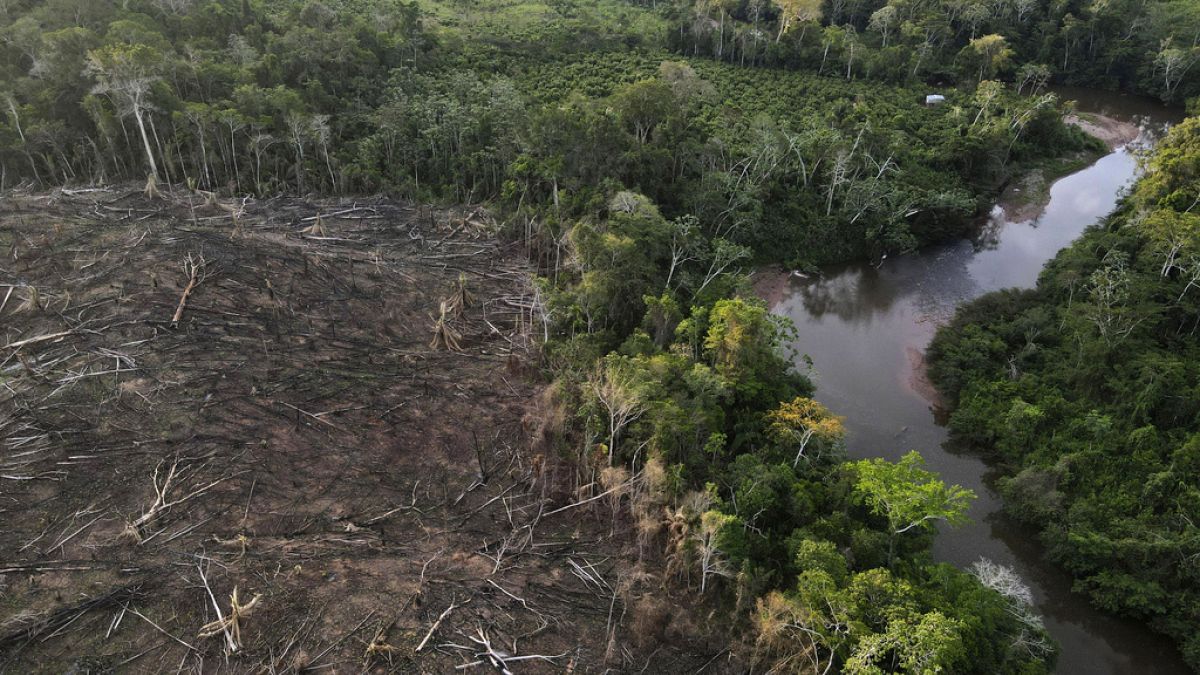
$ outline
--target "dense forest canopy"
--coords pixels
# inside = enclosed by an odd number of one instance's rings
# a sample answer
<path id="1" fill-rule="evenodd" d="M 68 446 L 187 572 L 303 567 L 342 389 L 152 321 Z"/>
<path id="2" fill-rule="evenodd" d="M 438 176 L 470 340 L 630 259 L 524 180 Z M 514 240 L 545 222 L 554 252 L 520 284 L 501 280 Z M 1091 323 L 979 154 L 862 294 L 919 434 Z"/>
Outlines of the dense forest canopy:
<path id="1" fill-rule="evenodd" d="M 148 178 L 148 194 L 162 187 L 241 198 L 287 193 L 392 194 L 410 198 L 491 204 L 537 265 L 545 369 L 555 380 L 549 395 L 564 420 L 555 450 L 574 459 L 580 486 L 596 486 L 625 510 L 639 535 L 639 551 L 751 632 L 754 660 L 781 671 L 1038 673 L 1052 668 L 1055 648 L 1032 609 L 1029 589 L 1007 569 L 982 559 L 969 573 L 931 562 L 929 550 L 937 523 L 960 523 L 972 494 L 942 481 L 913 453 L 898 462 L 846 460 L 841 419 L 812 399 L 813 385 L 783 350 L 791 329 L 752 296 L 744 273 L 755 260 L 780 260 L 797 266 L 904 251 L 963 232 L 1009 178 L 1027 168 L 1101 150 L 1100 143 L 1061 121 L 1067 105 L 1045 89 L 1051 79 L 1140 89 L 1178 100 L 1197 91 L 1195 2 L 974 4 L 746 1 L 679 3 L 555 0 L 550 3 L 254 0 L 0 1 L 0 190 L 26 180 L 41 187 Z M 944 106 L 923 105 L 932 86 L 948 98 Z"/>
<path id="2" fill-rule="evenodd" d="M 1058 256 L 1043 273 L 1036 290 L 988 295 L 966 308 L 935 340 L 931 353 L 934 378 L 956 404 L 950 427 L 959 438 L 994 454 L 1012 473 L 1001 485 L 1011 512 L 1039 527 L 1050 556 L 1076 576 L 1076 587 L 1101 607 L 1143 620 L 1178 639 L 1190 664 L 1200 665 L 1200 391 L 1200 118 L 1193 117 L 1176 127 L 1145 165 L 1146 173 L 1119 211 Z"/>
<path id="3" fill-rule="evenodd" d="M 238 194 L 388 192 L 461 201 L 503 199 L 514 209 L 555 205 L 549 220 L 599 214 L 619 185 L 647 194 L 670 216 L 696 215 L 712 235 L 762 251 L 801 264 L 902 250 L 960 232 L 1018 166 L 1086 146 L 1088 141 L 1058 123 L 1058 100 L 1030 84 L 1017 91 L 989 80 L 983 87 L 949 91 L 948 106 L 922 108 L 924 89 L 903 83 L 892 86 L 776 70 L 732 68 L 671 56 L 659 47 L 668 23 L 654 12 L 624 3 L 553 3 L 542 16 L 530 8 L 377 2 L 343 3 L 171 2 L 82 3 L 64 1 L 41 3 L 7 2 L 1 39 L 0 177 L 6 185 L 28 178 L 44 184 L 80 183 L 155 175 L 158 181 Z"/>
<path id="4" fill-rule="evenodd" d="M 1042 85 L 1051 78 L 1065 83 L 1128 89 L 1179 102 L 1200 93 L 1200 6 L 1193 0 L 1110 1 L 1106 0 L 1047 2 L 1036 0 L 785 0 L 700 0 L 678 4 L 671 18 L 676 27 L 669 41 L 678 50 L 740 63 L 762 63 L 892 81 L 978 81 L 999 76 L 1012 80 L 1019 90 Z"/>

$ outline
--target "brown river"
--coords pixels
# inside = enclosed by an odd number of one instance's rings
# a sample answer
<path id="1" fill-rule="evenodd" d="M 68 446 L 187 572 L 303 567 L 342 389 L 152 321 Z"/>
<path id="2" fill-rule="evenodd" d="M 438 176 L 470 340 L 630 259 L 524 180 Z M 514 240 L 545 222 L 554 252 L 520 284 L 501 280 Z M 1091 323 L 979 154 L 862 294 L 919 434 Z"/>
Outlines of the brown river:
<path id="1" fill-rule="evenodd" d="M 1137 141 L 1116 149 L 1083 170 L 1055 181 L 1043 209 L 996 207 L 974 237 L 887 259 L 878 267 L 864 263 L 833 266 L 810 278 L 791 276 L 767 292 L 774 312 L 791 317 L 799 330 L 795 350 L 812 358 L 818 399 L 846 419 L 848 450 L 853 457 L 881 456 L 894 459 L 915 448 L 946 481 L 973 489 L 978 496 L 971 509 L 972 523 L 958 528 L 943 528 L 933 547 L 936 559 L 964 567 L 983 557 L 1014 567 L 1033 589 L 1037 608 L 1060 647 L 1057 672 L 1071 674 L 1129 673 L 1142 675 L 1189 672 L 1172 642 L 1135 622 L 1116 618 L 1093 608 L 1083 596 L 1072 593 L 1070 576 L 1046 561 L 1033 531 L 1002 514 L 1000 498 L 991 486 L 993 473 L 981 458 L 954 450 L 939 419 L 934 397 L 923 377 L 923 354 L 938 325 L 948 319 L 958 305 L 995 289 L 1033 286 L 1044 263 L 1109 212 L 1137 174 L 1136 151 L 1152 144 L 1181 114 L 1149 100 L 1106 92 L 1061 88 L 1062 98 L 1078 101 L 1078 110 L 1136 124 L 1141 132 Z"/>

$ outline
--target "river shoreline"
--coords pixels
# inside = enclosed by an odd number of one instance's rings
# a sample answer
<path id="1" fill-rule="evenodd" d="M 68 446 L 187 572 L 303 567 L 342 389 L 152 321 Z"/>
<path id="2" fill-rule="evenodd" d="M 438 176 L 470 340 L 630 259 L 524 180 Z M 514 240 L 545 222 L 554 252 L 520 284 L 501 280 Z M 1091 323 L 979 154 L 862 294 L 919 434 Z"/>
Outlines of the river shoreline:
<path id="1" fill-rule="evenodd" d="M 1064 116 L 1063 122 L 1069 125 L 1076 126 L 1086 133 L 1100 140 L 1106 144 L 1111 152 L 1136 140 L 1140 133 L 1139 128 L 1133 123 L 1094 113 L 1073 113 Z"/>
<path id="2" fill-rule="evenodd" d="M 1004 218 L 1009 222 L 1033 221 L 1045 211 L 1050 199 L 1050 189 L 1056 181 L 1094 164 L 1105 155 L 1093 153 L 1080 153 L 1073 157 L 1062 158 L 1056 166 L 1060 170 L 1049 172 L 1040 168 L 1032 170 L 1006 187 L 997 200 L 995 208 L 1004 209 Z M 1111 153 L 1136 141 L 1141 132 L 1135 124 L 1096 113 L 1071 114 L 1063 116 L 1064 123 L 1078 127 L 1084 132 L 1105 143 Z M 924 351 L 909 347 L 907 353 L 911 371 L 907 380 L 909 390 L 926 400 L 937 414 L 948 414 L 943 396 L 929 376 L 927 359 Z"/>
<path id="3" fill-rule="evenodd" d="M 1030 168 L 1008 182 L 997 197 L 995 208 L 1003 209 L 1005 218 L 1010 222 L 1034 221 L 1045 209 L 1050 199 L 1050 188 L 1058 179 L 1077 172 L 1093 164 L 1107 153 L 1081 152 L 1053 159 Z M 1133 123 L 1094 113 L 1073 113 L 1063 116 L 1063 123 L 1076 128 L 1104 143 L 1110 153 L 1134 142 L 1140 134 L 1140 129 Z"/>
<path id="4" fill-rule="evenodd" d="M 1046 207 L 1050 194 L 1049 189 L 1057 180 L 1092 165 L 1104 155 L 1091 152 L 1080 152 L 1057 158 L 1047 165 L 1031 168 L 1011 180 L 1001 189 L 993 208 L 1003 209 L 1006 221 L 1015 222 L 1034 220 Z M 1092 113 L 1071 113 L 1063 117 L 1064 123 L 1075 126 L 1104 143 L 1109 149 L 1110 153 L 1135 141 L 1141 133 L 1136 124 L 1104 115 Z M 772 306 L 783 298 L 792 279 L 805 279 L 812 275 L 795 270 L 779 269 L 773 264 L 753 271 L 751 281 L 754 295 Z M 921 384 L 919 390 L 929 392 L 928 386 Z M 928 379 L 921 375 L 921 380 L 927 384 Z"/>
<path id="5" fill-rule="evenodd" d="M 1050 187 L 1060 179 L 1094 164 L 1105 155 L 1087 151 L 1055 159 L 1052 164 L 1031 169 L 1013 180 L 998 195 L 994 209 L 1002 209 L 1002 219 L 1010 223 L 1033 221 L 1045 211 L 1050 199 Z M 1072 113 L 1064 116 L 1064 123 L 1075 126 L 1104 143 L 1111 153 L 1137 140 L 1141 132 L 1135 124 L 1097 113 Z M 908 371 L 900 377 L 905 388 L 928 403 L 935 415 L 945 414 L 946 408 L 943 397 L 929 376 L 925 351 L 909 346 L 906 351 Z M 774 307 L 788 295 L 793 280 L 805 280 L 813 275 L 795 270 L 779 270 L 768 267 L 755 270 L 750 277 L 754 295 Z"/>
<path id="6" fill-rule="evenodd" d="M 1132 142 L 1149 144 L 1181 115 L 1150 100 L 1106 92 L 1070 90 L 1063 98 L 1080 101 L 1080 121 L 1113 132 L 1101 138 L 1112 152 L 1096 151 L 1050 161 L 1041 166 L 1047 201 L 1028 198 L 1033 189 L 1017 191 L 1019 201 L 1033 206 L 1024 213 L 1002 199 L 976 231 L 901 255 L 891 255 L 882 266 L 862 261 L 829 265 L 802 273 L 767 265 L 752 276 L 753 291 L 777 314 L 793 319 L 798 337 L 787 346 L 809 358 L 819 401 L 846 418 L 847 452 L 852 459 L 879 457 L 894 461 L 914 449 L 947 481 L 975 491 L 967 525 L 942 530 L 934 542 L 933 559 L 964 568 L 983 558 L 1008 566 L 1031 586 L 1035 607 L 1060 647 L 1058 673 L 1176 675 L 1188 671 L 1175 643 L 1138 622 L 1107 614 L 1073 591 L 1073 580 L 1062 569 L 1047 562 L 1036 532 L 1007 516 L 994 481 L 1004 470 L 981 455 L 964 451 L 950 441 L 939 396 L 928 377 L 924 353 L 937 328 L 950 320 L 957 308 L 988 292 L 1008 288 L 1033 288 L 1045 263 L 1079 236 L 1085 228 L 1109 215 L 1138 171 L 1136 156 L 1124 146 Z"/>

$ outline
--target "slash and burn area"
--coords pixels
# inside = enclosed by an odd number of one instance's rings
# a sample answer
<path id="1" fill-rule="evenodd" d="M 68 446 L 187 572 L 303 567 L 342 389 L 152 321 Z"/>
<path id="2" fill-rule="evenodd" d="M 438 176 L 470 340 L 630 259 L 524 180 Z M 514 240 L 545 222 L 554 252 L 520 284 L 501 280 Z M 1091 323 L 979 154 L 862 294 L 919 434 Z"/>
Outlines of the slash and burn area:
<path id="1" fill-rule="evenodd" d="M 552 402 L 534 376 L 543 317 L 523 252 L 496 239 L 496 226 L 481 210 L 445 209 L 388 201 L 223 200 L 206 194 L 163 194 L 153 187 L 9 194 L 0 205 L 0 523 L 0 672 L 119 670 L 148 672 L 225 669 L 239 671 L 594 672 L 613 664 L 704 664 L 712 648 L 692 649 L 663 607 L 650 610 L 680 643 L 672 648 L 627 636 L 639 618 L 627 605 L 652 606 L 653 576 L 633 573 L 633 545 L 602 500 L 578 492 L 546 440 L 554 436 Z"/>

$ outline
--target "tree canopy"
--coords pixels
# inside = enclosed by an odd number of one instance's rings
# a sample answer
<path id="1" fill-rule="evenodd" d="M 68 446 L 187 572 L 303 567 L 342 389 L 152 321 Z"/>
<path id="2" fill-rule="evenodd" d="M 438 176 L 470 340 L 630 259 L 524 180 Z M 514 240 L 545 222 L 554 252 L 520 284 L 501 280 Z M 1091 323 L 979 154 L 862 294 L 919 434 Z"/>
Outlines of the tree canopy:
<path id="1" fill-rule="evenodd" d="M 1000 485 L 1010 512 L 1040 527 L 1050 555 L 1076 577 L 1076 588 L 1087 594 L 1097 606 L 1146 622 L 1178 640 L 1190 665 L 1200 666 L 1197 559 L 1200 554 L 1200 485 L 1198 481 L 1200 349 L 1196 329 L 1200 316 L 1200 250 L 1196 171 L 1200 164 L 1200 120 L 1191 118 L 1176 127 L 1145 162 L 1145 173 L 1116 213 L 1050 262 L 1034 291 L 989 294 L 962 310 L 951 325 L 938 333 L 931 350 L 932 376 L 956 405 L 949 425 L 958 439 L 992 453 L 1008 470 Z"/>

